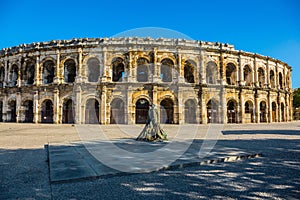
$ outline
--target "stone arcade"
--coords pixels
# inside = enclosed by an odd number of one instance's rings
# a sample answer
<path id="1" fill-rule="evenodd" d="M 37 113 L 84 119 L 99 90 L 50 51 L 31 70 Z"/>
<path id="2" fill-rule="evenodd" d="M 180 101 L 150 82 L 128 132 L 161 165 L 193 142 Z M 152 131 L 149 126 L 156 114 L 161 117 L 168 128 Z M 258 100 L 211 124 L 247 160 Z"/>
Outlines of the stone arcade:
<path id="1" fill-rule="evenodd" d="M 291 67 L 280 60 L 252 53 L 235 50 L 233 45 L 181 39 L 147 38 L 130 38 L 105 38 L 61 40 L 20 45 L 16 47 L 1 49 L 0 54 L 0 121 L 9 122 L 58 123 L 77 123 L 124 124 L 145 123 L 149 104 L 153 103 L 159 106 L 160 123 L 182 124 L 187 123 L 243 123 L 280 122 L 292 120 L 292 102 Z"/>

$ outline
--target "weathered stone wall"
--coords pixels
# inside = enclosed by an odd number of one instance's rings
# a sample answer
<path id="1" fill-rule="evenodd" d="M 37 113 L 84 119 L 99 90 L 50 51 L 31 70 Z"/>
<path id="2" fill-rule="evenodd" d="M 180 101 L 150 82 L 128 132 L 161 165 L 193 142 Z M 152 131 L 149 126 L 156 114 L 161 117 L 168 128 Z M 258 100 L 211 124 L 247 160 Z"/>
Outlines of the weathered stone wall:
<path id="1" fill-rule="evenodd" d="M 180 39 L 124 38 L 97 38 L 95 39 L 78 39 L 44 42 L 3 49 L 0 53 L 0 120 L 5 121 L 44 123 L 95 123 L 100 122 L 101 124 L 120 123 L 128 124 L 143 123 L 147 109 L 147 104 L 154 103 L 160 107 L 161 122 L 178 124 L 189 123 L 252 123 L 292 121 L 292 112 L 291 67 L 280 60 L 252 53 L 235 50 L 233 45 Z"/>

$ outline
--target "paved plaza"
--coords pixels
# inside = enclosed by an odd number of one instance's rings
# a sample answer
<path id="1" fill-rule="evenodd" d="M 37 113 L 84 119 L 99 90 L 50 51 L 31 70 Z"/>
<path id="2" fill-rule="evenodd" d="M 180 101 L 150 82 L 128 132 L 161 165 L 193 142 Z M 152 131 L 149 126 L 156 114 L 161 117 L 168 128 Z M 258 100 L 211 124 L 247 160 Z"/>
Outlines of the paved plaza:
<path id="1" fill-rule="evenodd" d="M 104 126 L 90 125 L 19 124 L 0 123 L 0 199 L 299 199 L 300 193 L 300 121 L 289 123 L 263 124 L 237 124 L 220 126 L 198 125 L 163 125 L 169 137 L 169 142 L 156 143 L 138 142 L 133 139 L 142 131 L 143 125 L 108 125 Z"/>

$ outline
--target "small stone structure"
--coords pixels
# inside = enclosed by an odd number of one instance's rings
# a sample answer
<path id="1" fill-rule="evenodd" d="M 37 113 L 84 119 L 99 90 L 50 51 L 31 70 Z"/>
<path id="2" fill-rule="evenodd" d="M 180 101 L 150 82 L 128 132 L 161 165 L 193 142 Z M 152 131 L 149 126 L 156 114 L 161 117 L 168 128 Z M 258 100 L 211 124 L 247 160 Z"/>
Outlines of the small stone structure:
<path id="1" fill-rule="evenodd" d="M 243 51 L 235 50 L 233 45 L 182 39 L 146 38 L 105 38 L 61 40 L 24 44 L 14 47 L 2 49 L 0 53 L 0 121 L 9 122 L 58 123 L 78 123 L 123 124 L 146 123 L 149 102 L 152 102 L 159 107 L 160 122 L 176 124 L 193 123 L 251 123 L 291 121 L 293 116 L 292 105 L 291 68 L 288 64 L 273 58 Z"/>

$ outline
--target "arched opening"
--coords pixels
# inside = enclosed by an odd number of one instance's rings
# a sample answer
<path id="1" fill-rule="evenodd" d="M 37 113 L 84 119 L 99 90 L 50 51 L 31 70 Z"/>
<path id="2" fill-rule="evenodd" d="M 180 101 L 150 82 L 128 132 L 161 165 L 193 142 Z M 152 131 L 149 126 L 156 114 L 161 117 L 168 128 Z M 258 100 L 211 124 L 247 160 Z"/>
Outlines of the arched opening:
<path id="1" fill-rule="evenodd" d="M 184 78 L 187 83 L 195 83 L 194 76 L 194 74 L 195 64 L 193 64 L 189 61 L 186 61 L 184 67 Z"/>
<path id="2" fill-rule="evenodd" d="M 5 71 L 4 67 L 1 67 L 0 70 L 0 87 L 3 87 L 4 86 L 5 76 Z"/>
<path id="3" fill-rule="evenodd" d="M 252 72 L 250 67 L 248 66 L 250 65 L 245 65 L 243 72 L 245 74 L 243 74 L 244 76 L 245 86 L 251 86 L 252 80 Z"/>
<path id="4" fill-rule="evenodd" d="M 53 123 L 53 116 L 54 115 L 53 108 L 53 104 L 51 100 L 44 100 L 41 106 L 41 123 Z"/>
<path id="5" fill-rule="evenodd" d="M 281 103 L 281 121 L 284 122 L 286 121 L 285 116 L 285 114 L 284 103 Z"/>
<path id="6" fill-rule="evenodd" d="M 67 99 L 69 100 L 64 101 L 63 106 L 63 110 L 62 123 L 64 123 L 69 124 L 74 123 L 74 105 L 72 100 L 71 99 Z"/>
<path id="7" fill-rule="evenodd" d="M 75 81 L 76 73 L 76 64 L 74 60 L 73 59 L 69 59 L 64 62 L 64 81 L 67 83 L 73 83 Z"/>
<path id="8" fill-rule="evenodd" d="M 43 68 L 43 83 L 46 84 L 53 83 L 54 77 L 55 77 L 55 73 L 54 71 L 55 67 L 54 67 L 55 65 L 53 61 L 49 60 L 45 62 L 44 61 Z"/>
<path id="9" fill-rule="evenodd" d="M 3 122 L 3 103 L 4 102 L 0 101 L 0 122 Z"/>
<path id="10" fill-rule="evenodd" d="M 125 104 L 123 100 L 118 98 L 115 98 L 111 103 L 110 122 L 112 124 L 124 124 L 125 122 Z"/>
<path id="11" fill-rule="evenodd" d="M 195 102 L 195 101 L 190 99 L 185 102 L 185 116 L 184 120 L 185 118 L 185 123 L 193 124 L 197 123 L 196 120 L 196 114 L 197 106 Z"/>
<path id="12" fill-rule="evenodd" d="M 275 88 L 275 75 L 273 70 L 271 70 L 270 73 L 270 84 L 271 88 Z"/>
<path id="13" fill-rule="evenodd" d="M 279 83 L 280 89 L 283 89 L 283 79 L 282 74 L 283 73 L 279 72 Z"/>
<path id="14" fill-rule="evenodd" d="M 98 82 L 98 81 L 100 74 L 100 63 L 98 59 L 96 58 L 91 58 L 87 61 L 88 69 L 88 82 Z"/>
<path id="15" fill-rule="evenodd" d="M 88 99 L 86 103 L 85 114 L 85 123 L 88 124 L 99 124 L 99 103 L 96 99 L 92 98 L 94 99 Z"/>
<path id="16" fill-rule="evenodd" d="M 148 113 L 149 107 L 150 105 L 148 100 L 143 98 L 141 99 L 140 99 L 136 102 L 135 113 L 135 118 L 136 124 L 145 124 L 147 120 Z"/>
<path id="17" fill-rule="evenodd" d="M 161 61 L 161 66 L 160 71 L 161 69 L 161 73 L 160 75 L 163 82 L 172 82 L 172 69 L 174 68 L 174 64 L 172 60 L 167 58 Z"/>
<path id="18" fill-rule="evenodd" d="M 258 79 L 259 87 L 263 87 L 265 83 L 265 73 L 263 69 L 261 68 L 259 68 L 258 71 Z"/>
<path id="19" fill-rule="evenodd" d="M 246 123 L 253 123 L 254 121 L 254 114 L 253 103 L 251 101 L 247 101 L 245 104 L 245 116 L 243 116 L 245 124 Z"/>
<path id="20" fill-rule="evenodd" d="M 165 99 L 163 99 L 160 104 L 160 122 L 166 124 L 173 124 L 174 122 L 174 104 L 172 100 L 173 99 L 167 98 Z"/>
<path id="21" fill-rule="evenodd" d="M 149 72 L 148 68 L 149 64 L 148 65 L 148 60 L 144 58 L 139 58 L 137 61 L 137 81 L 140 82 L 148 82 L 148 72 Z"/>
<path id="22" fill-rule="evenodd" d="M 8 109 L 7 111 L 8 115 L 8 119 L 6 119 L 10 122 L 16 122 L 17 113 L 16 112 L 16 101 L 14 100 L 10 101 L 8 104 Z"/>
<path id="23" fill-rule="evenodd" d="M 218 75 L 218 71 L 217 66 L 215 62 L 214 62 L 211 61 L 207 63 L 206 70 L 206 82 L 209 84 L 217 84 L 217 81 L 219 77 Z"/>
<path id="24" fill-rule="evenodd" d="M 226 81 L 228 85 L 235 85 L 236 83 L 236 68 L 234 64 L 232 63 L 228 63 L 226 67 Z"/>
<path id="25" fill-rule="evenodd" d="M 24 79 L 27 85 L 32 85 L 34 83 L 35 71 L 35 63 L 31 61 L 28 62 L 27 64 L 26 62 L 25 73 L 24 75 L 26 76 L 22 79 Z"/>
<path id="26" fill-rule="evenodd" d="M 122 82 L 125 75 L 124 70 L 124 64 L 123 59 L 118 57 L 119 58 L 114 58 L 112 62 L 112 66 L 113 74 L 112 73 L 113 82 Z"/>
<path id="27" fill-rule="evenodd" d="M 34 116 L 33 107 L 33 102 L 32 100 L 28 100 L 24 102 L 23 107 L 24 105 L 25 117 L 24 122 L 27 123 L 33 123 Z"/>
<path id="28" fill-rule="evenodd" d="M 217 123 L 219 122 L 218 107 L 218 103 L 214 100 L 209 100 L 206 106 L 207 106 L 207 123 Z"/>
<path id="29" fill-rule="evenodd" d="M 267 122 L 267 108 L 266 103 L 267 102 L 263 101 L 261 102 L 260 103 L 260 122 Z"/>
<path id="30" fill-rule="evenodd" d="M 272 102 L 272 122 L 277 122 L 276 112 L 277 108 L 276 103 L 274 102 Z"/>
<path id="31" fill-rule="evenodd" d="M 19 75 L 18 70 L 18 66 L 14 64 L 11 69 L 10 76 L 10 86 L 16 86 L 17 84 L 18 77 Z"/>
<path id="32" fill-rule="evenodd" d="M 237 105 L 236 101 L 232 100 L 229 100 L 227 104 L 227 123 L 235 123 L 239 122 L 237 120 Z"/>

